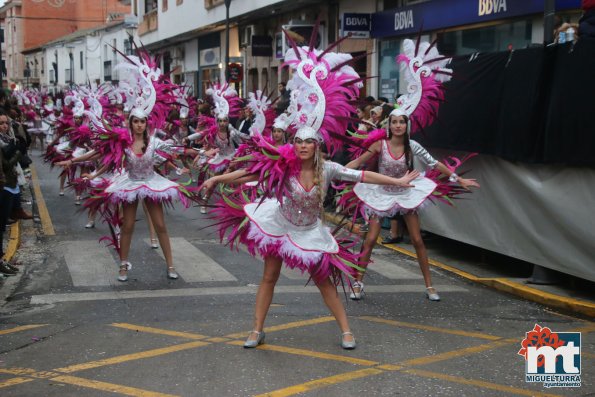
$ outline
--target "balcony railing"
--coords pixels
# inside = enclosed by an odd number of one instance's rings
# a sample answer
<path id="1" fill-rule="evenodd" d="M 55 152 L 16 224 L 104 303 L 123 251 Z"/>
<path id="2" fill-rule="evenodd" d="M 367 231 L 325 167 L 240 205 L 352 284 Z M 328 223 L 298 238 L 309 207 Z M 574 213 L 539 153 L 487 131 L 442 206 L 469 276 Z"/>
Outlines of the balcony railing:
<path id="1" fill-rule="evenodd" d="M 154 31 L 158 29 L 158 12 L 156 8 L 148 13 L 144 14 L 143 18 L 138 27 L 138 35 L 141 36 L 147 33 Z"/>

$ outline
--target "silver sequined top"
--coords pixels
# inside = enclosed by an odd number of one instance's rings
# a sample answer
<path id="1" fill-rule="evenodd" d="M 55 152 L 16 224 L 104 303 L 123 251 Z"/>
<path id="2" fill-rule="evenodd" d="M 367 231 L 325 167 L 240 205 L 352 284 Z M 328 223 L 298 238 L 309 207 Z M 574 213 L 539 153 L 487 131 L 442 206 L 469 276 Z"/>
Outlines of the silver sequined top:
<path id="1" fill-rule="evenodd" d="M 280 213 L 292 224 L 298 226 L 306 226 L 316 224 L 319 218 L 320 212 L 320 207 L 318 191 L 318 187 L 314 186 L 310 190 L 306 190 L 300 182 L 298 177 L 293 177 L 289 179 L 287 188 L 288 194 L 283 199 L 283 203 L 280 207 Z M 348 169 L 334 162 L 326 161 L 323 167 L 323 178 L 321 186 L 324 191 L 322 197 L 324 197 L 329 185 L 332 180 L 340 180 L 354 182 L 362 182 L 363 171 Z"/>
<path id="2" fill-rule="evenodd" d="M 155 137 L 150 137 L 147 149 L 142 155 L 135 154 L 130 147 L 125 150 L 126 154 L 125 168 L 131 180 L 143 180 L 148 178 L 154 174 L 154 166 L 162 162 L 163 158 L 156 153 L 157 150 L 169 153 L 173 151 L 172 146 Z"/>
<path id="3" fill-rule="evenodd" d="M 378 162 L 379 173 L 392 177 L 399 178 L 405 175 L 408 169 L 406 162 L 406 157 L 404 153 L 399 157 L 397 158 L 390 152 L 388 140 L 382 140 L 382 147 Z M 437 162 L 420 144 L 413 140 L 410 140 L 410 146 L 415 160 L 421 161 L 425 166 L 425 168 L 433 168 L 436 166 Z M 382 186 L 383 189 L 390 192 L 400 192 L 409 188 L 406 188 L 395 186 Z"/>

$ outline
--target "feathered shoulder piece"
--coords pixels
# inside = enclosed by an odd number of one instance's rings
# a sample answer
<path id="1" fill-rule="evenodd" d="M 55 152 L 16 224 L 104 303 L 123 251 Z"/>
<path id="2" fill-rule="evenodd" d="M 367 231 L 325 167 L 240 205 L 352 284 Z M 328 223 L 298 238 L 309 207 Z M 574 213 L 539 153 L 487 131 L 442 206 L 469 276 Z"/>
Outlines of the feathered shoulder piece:
<path id="1" fill-rule="evenodd" d="M 259 175 L 259 179 L 258 184 L 265 194 L 265 197 L 276 197 L 280 202 L 285 193 L 286 183 L 290 177 L 298 175 L 301 168 L 301 160 L 297 157 L 293 145 L 288 144 L 276 147 L 267 139 L 261 135 L 257 135 L 251 141 L 250 153 L 242 157 L 235 158 L 235 161 L 246 162 L 246 169 L 250 173 Z"/>
<path id="2" fill-rule="evenodd" d="M 350 158 L 354 159 L 359 157 L 365 153 L 374 143 L 382 140 L 387 138 L 387 134 L 385 129 L 375 129 L 371 131 L 366 133 L 359 130 L 355 132 L 350 132 L 352 139 L 353 143 L 349 145 L 348 150 L 350 154 Z"/>
<path id="3" fill-rule="evenodd" d="M 93 149 L 101 154 L 101 163 L 108 166 L 108 171 L 118 171 L 124 169 L 125 151 L 132 143 L 132 137 L 127 127 L 112 126 L 104 121 L 101 125 L 97 125 L 97 132 L 94 136 L 93 141 Z"/>
<path id="4" fill-rule="evenodd" d="M 444 99 L 444 90 L 443 83 L 449 81 L 452 75 L 452 69 L 445 68 L 452 59 L 440 55 L 434 45 L 436 43 L 420 42 L 419 38 L 416 43 L 407 38 L 403 43 L 403 53 L 397 56 L 396 61 L 400 66 L 402 74 L 407 85 L 407 93 L 397 99 L 398 108 L 390 114 L 407 115 L 411 122 L 411 134 L 416 132 L 431 124 L 436 118 L 439 106 Z"/>

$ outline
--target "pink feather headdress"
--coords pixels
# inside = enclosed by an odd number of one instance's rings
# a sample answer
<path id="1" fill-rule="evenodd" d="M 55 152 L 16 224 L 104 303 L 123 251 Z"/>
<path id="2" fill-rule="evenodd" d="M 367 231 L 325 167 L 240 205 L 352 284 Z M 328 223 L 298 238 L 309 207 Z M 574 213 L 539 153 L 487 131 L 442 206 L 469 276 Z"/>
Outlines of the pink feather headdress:
<path id="1" fill-rule="evenodd" d="M 444 90 L 443 83 L 449 81 L 452 75 L 452 70 L 445 67 L 452 59 L 440 55 L 432 43 L 416 41 L 416 43 L 408 39 L 403 41 L 403 53 L 397 56 L 396 61 L 400 64 L 401 72 L 407 85 L 407 93 L 400 96 L 397 100 L 398 107 L 390 114 L 396 116 L 405 115 L 409 117 L 411 126 L 407 130 L 412 134 L 431 124 L 436 118 L 439 106 L 444 99 Z"/>
<path id="2" fill-rule="evenodd" d="M 360 77 L 349 64 L 353 59 L 350 54 L 329 52 L 336 43 L 324 51 L 313 49 L 313 39 L 310 46 L 297 47 L 289 37 L 292 47 L 285 55 L 285 65 L 290 67 L 293 71 L 293 76 L 286 86 L 292 91 L 290 102 L 291 123 L 297 131 L 296 136 L 303 139 L 315 138 L 324 143 L 330 155 L 343 145 L 343 139 L 348 123 L 355 112 L 354 102 L 359 95 L 359 89 L 362 85 Z"/>

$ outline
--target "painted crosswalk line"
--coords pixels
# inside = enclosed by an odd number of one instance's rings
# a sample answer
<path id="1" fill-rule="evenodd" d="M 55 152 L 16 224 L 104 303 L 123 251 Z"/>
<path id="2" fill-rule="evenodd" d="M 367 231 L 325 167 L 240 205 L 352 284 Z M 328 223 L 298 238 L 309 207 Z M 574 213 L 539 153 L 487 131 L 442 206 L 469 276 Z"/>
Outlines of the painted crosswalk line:
<path id="1" fill-rule="evenodd" d="M 73 284 L 77 287 L 100 286 L 106 286 L 114 284 L 115 276 L 117 272 L 117 265 L 109 249 L 103 245 L 94 240 L 87 241 L 69 241 L 62 243 L 64 248 L 64 256 Z"/>
<path id="2" fill-rule="evenodd" d="M 177 271 L 185 282 L 202 282 L 225 281 L 237 281 L 237 278 L 227 271 L 217 262 L 184 238 L 178 237 L 170 238 L 174 265 Z M 161 257 L 164 258 L 163 252 L 160 248 L 158 252 Z M 150 244 L 148 238 L 145 243 Z"/>

